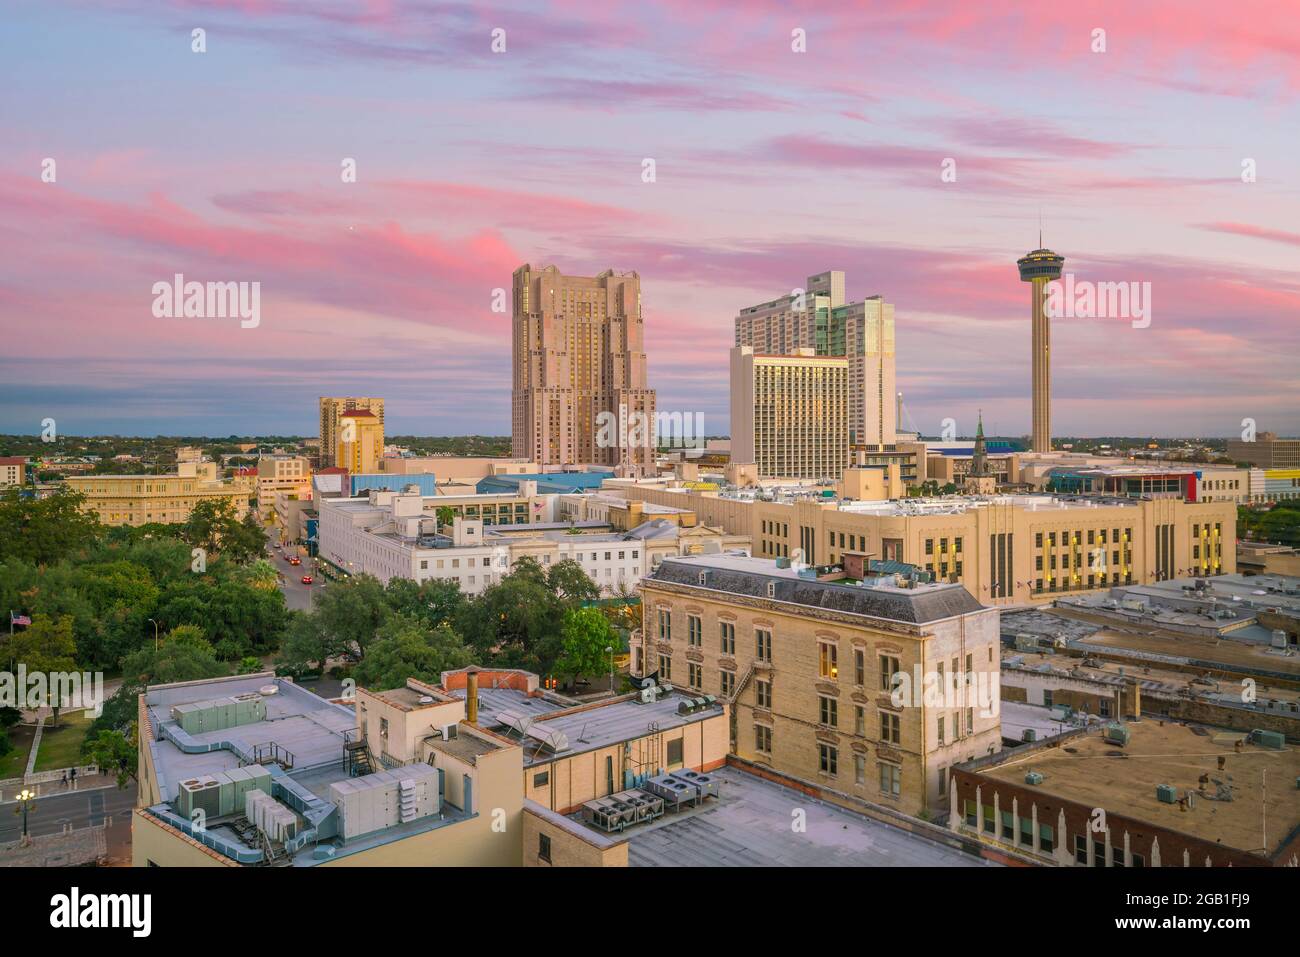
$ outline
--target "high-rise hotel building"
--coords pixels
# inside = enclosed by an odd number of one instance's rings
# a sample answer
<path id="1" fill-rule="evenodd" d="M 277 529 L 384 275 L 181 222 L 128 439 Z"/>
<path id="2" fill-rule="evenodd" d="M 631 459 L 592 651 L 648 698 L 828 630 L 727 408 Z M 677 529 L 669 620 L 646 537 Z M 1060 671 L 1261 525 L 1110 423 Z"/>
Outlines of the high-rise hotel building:
<path id="1" fill-rule="evenodd" d="M 760 477 L 837 480 L 848 461 L 850 363 L 847 358 L 814 354 L 813 348 L 796 349 L 792 355 L 757 354 L 751 346 L 743 345 L 732 348 L 730 375 L 732 461 L 755 465 Z"/>
<path id="2" fill-rule="evenodd" d="M 319 397 L 320 423 L 320 439 L 319 462 L 322 467 L 342 466 L 351 468 L 350 462 L 355 458 L 364 459 L 363 471 L 376 471 L 381 458 L 384 441 L 384 399 L 373 397 Z M 342 419 L 352 411 L 368 411 L 374 419 L 363 416 L 346 427 L 346 431 L 352 438 L 348 448 L 339 448 L 345 431 Z M 364 450 L 358 446 L 355 429 L 359 422 L 365 434 Z"/>
<path id="3" fill-rule="evenodd" d="M 806 287 L 774 300 L 744 309 L 735 318 L 735 346 L 751 346 L 756 354 L 789 355 L 801 349 L 811 349 L 817 356 L 845 357 L 848 362 L 848 424 L 847 447 L 875 451 L 893 449 L 896 439 L 894 306 L 877 295 L 852 303 L 846 301 L 844 273 L 835 269 L 808 278 Z"/>
<path id="4" fill-rule="evenodd" d="M 608 270 L 594 277 L 567 276 L 553 265 L 536 269 L 525 263 L 513 273 L 513 376 L 512 455 L 544 466 L 593 464 L 612 467 L 619 475 L 640 476 L 653 470 L 656 392 L 648 387 L 639 274 Z M 609 420 L 619 424 L 616 429 L 602 428 Z M 635 428 L 638 415 L 649 426 Z"/>

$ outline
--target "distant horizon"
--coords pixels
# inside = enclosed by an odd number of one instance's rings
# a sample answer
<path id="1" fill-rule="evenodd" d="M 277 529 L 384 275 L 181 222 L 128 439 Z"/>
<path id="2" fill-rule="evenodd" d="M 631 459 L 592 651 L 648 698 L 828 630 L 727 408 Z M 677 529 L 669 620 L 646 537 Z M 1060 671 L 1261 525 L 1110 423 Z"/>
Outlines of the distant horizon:
<path id="1" fill-rule="evenodd" d="M 991 432 L 1030 432 L 1030 295 L 1015 262 L 1040 241 L 1063 256 L 1070 291 L 1117 284 L 1146 291 L 1140 317 L 1067 307 L 1052 323 L 1052 422 L 1056 433 L 1107 433 L 1143 425 L 1162 436 L 1232 436 L 1246 417 L 1281 434 L 1300 427 L 1300 230 L 1300 175 L 1289 116 L 1300 94 L 1300 17 L 1277 17 L 1266 0 L 1153 7 L 1114 0 L 1036 6 L 880 0 L 863 8 L 610 2 L 587 8 L 506 0 L 496 6 L 326 0 L 222 4 L 17 0 L 7 5 L 0 52 L 10 75 L 33 79 L 0 87 L 8 137 L 0 165 L 0 234 L 7 250 L 0 282 L 0 431 L 25 432 L 53 417 L 61 433 L 216 435 L 255 423 L 260 433 L 290 433 L 313 421 L 319 394 L 384 396 L 391 426 L 412 433 L 489 432 L 511 419 L 511 272 L 522 263 L 553 263 L 569 275 L 634 270 L 641 276 L 649 382 L 663 411 L 702 414 L 706 431 L 729 431 L 728 355 L 739 310 L 789 294 L 822 270 L 842 269 L 851 301 L 878 294 L 895 306 L 901 427 L 939 434 L 946 419 L 973 433 L 978 409 Z M 256 287 L 257 319 L 177 317 L 176 279 Z M 490 48 L 496 27 L 509 38 L 502 53 Z"/>

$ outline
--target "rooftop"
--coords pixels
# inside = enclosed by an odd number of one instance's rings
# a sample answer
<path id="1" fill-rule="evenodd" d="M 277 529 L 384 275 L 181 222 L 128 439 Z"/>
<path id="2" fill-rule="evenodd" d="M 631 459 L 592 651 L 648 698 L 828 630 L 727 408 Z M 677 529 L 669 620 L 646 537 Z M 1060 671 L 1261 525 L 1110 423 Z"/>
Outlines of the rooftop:
<path id="1" fill-rule="evenodd" d="M 999 866 L 903 830 L 836 807 L 733 768 L 723 767 L 708 773 L 721 783 L 719 799 L 711 799 L 694 808 L 667 814 L 651 825 L 628 831 L 628 865 L 644 867 L 717 867 L 722 866 L 815 867 L 885 867 L 918 866 L 989 867 Z M 806 812 L 806 831 L 796 833 L 790 824 L 794 807 Z"/>
<path id="2" fill-rule="evenodd" d="M 1071 737 L 1058 747 L 1037 748 L 1022 754 L 1014 752 L 1006 761 L 978 769 L 982 775 L 1089 807 L 1100 807 L 1117 814 L 1257 854 L 1271 853 L 1282 845 L 1300 823 L 1300 802 L 1295 801 L 1295 781 L 1300 772 L 1300 750 L 1273 750 L 1247 743 L 1240 753 L 1233 746 L 1244 734 L 1147 718 L 1126 724 L 1131 736 L 1127 746 L 1121 747 L 1103 740 L 1100 728 Z M 1193 790 L 1201 798 L 1190 811 L 1157 800 L 1155 787 L 1162 784 L 1175 787 L 1180 795 Z M 1032 769 L 1044 776 L 1039 785 L 1025 785 L 1025 774 Z M 1262 813 L 1267 813 L 1269 844 L 1265 849 L 1261 827 Z M 1231 790 L 1231 800 L 1214 800 L 1220 784 Z M 1216 767 L 1220 756 L 1227 762 L 1223 772 Z M 1270 780 L 1267 790 L 1262 785 L 1265 770 Z M 1209 776 L 1207 785 L 1199 784 L 1201 774 Z"/>
<path id="3" fill-rule="evenodd" d="M 981 610 L 983 606 L 960 584 L 948 583 L 920 584 L 907 588 L 884 584 L 845 584 L 806 577 L 793 567 L 778 567 L 774 561 L 735 553 L 666 558 L 645 581 L 664 582 L 887 620 L 917 624 L 935 621 Z M 704 584 L 700 582 L 701 573 L 705 575 Z"/>
<path id="4" fill-rule="evenodd" d="M 1032 512 L 1066 511 L 1107 507 L 1139 508 L 1139 501 L 1131 498 L 1048 494 L 1000 494 L 979 496 L 972 495 L 901 499 L 895 500 L 838 502 L 838 510 L 858 514 L 868 514 L 892 517 L 940 514 L 963 514 L 976 509 L 994 506 L 1012 507 Z"/>

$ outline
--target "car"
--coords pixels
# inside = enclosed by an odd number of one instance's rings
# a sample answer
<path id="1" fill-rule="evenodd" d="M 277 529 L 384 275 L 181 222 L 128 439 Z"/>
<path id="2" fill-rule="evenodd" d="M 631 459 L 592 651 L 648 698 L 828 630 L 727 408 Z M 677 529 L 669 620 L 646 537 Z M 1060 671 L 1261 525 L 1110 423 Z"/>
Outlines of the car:
<path id="1" fill-rule="evenodd" d="M 301 564 L 301 559 L 295 556 L 288 558 L 288 563 L 293 566 L 297 566 Z"/>
<path id="2" fill-rule="evenodd" d="M 300 579 L 304 585 L 311 585 L 313 581 L 312 575 L 305 575 Z"/>

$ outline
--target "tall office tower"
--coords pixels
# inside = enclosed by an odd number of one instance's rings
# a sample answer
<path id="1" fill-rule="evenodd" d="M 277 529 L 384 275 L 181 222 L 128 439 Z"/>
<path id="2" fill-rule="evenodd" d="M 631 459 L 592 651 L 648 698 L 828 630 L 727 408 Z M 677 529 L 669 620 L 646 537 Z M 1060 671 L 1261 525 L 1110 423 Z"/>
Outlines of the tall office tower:
<path id="1" fill-rule="evenodd" d="M 772 301 L 741 310 L 735 321 L 735 346 L 751 346 L 758 354 L 789 355 L 800 349 L 812 349 L 818 356 L 843 356 L 849 360 L 849 445 L 879 452 L 894 447 L 896 439 L 894 306 L 877 295 L 854 303 L 846 303 L 844 273 L 834 269 L 808 278 L 806 287 Z"/>
<path id="2" fill-rule="evenodd" d="M 647 384 L 639 274 L 608 270 L 595 277 L 566 276 L 553 265 L 536 270 L 526 263 L 513 273 L 513 376 L 512 455 L 544 466 L 591 464 L 613 467 L 620 476 L 640 476 L 653 472 L 656 394 Z M 636 427 L 638 415 L 644 427 Z"/>
<path id="3" fill-rule="evenodd" d="M 1060 278 L 1065 258 L 1042 246 L 1040 232 L 1040 248 L 1033 250 L 1017 261 L 1021 280 L 1031 283 L 1032 347 L 1032 451 L 1042 453 L 1051 451 L 1050 392 L 1050 324 L 1045 308 L 1047 283 Z"/>
<path id="4" fill-rule="evenodd" d="M 811 348 L 798 349 L 791 355 L 763 355 L 746 345 L 732 347 L 730 360 L 731 462 L 755 465 L 760 478 L 838 479 L 849 462 L 848 434 L 850 361 L 844 356 L 817 356 Z"/>
<path id="5" fill-rule="evenodd" d="M 382 458 L 384 411 L 384 399 L 372 397 L 319 397 L 320 423 L 320 445 L 318 462 L 321 467 L 333 467 L 338 465 L 340 419 L 348 410 L 368 410 L 377 419 L 379 427 L 379 453 Z"/>
<path id="6" fill-rule="evenodd" d="M 339 417 L 338 436 L 333 465 L 348 469 L 353 475 L 375 473 L 379 471 L 383 456 L 384 438 L 383 424 L 370 410 L 352 409 L 344 412 Z"/>

